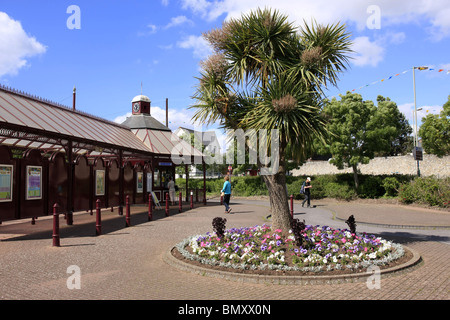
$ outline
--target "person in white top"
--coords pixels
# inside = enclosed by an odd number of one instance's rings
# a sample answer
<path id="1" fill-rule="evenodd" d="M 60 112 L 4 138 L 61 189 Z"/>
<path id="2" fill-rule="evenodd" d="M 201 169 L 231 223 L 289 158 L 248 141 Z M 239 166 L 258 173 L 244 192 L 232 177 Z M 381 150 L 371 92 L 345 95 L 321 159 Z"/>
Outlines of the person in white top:
<path id="1" fill-rule="evenodd" d="M 171 179 L 173 178 L 169 178 L 168 186 L 169 190 L 169 194 L 170 200 L 172 205 L 174 205 L 175 199 L 175 182 Z"/>

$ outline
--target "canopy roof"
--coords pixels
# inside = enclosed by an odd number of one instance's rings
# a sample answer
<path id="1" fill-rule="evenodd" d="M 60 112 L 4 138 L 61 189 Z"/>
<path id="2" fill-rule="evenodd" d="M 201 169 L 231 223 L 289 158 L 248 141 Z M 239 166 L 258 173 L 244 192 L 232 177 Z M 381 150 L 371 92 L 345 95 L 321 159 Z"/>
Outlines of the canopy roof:
<path id="1" fill-rule="evenodd" d="M 133 157 L 150 156 L 171 156 L 171 152 L 180 139 L 170 131 L 164 131 L 164 149 L 158 139 L 161 139 L 161 131 L 157 133 L 149 132 L 142 140 L 128 127 L 82 112 L 73 110 L 67 107 L 41 98 L 10 89 L 0 85 L 0 144 L 8 145 L 13 147 L 42 149 L 48 151 L 64 151 L 70 140 L 75 154 L 84 154 L 93 156 L 102 155 L 116 155 L 118 150 L 122 151 L 125 156 Z M 203 156 L 198 150 L 187 148 L 185 155 Z"/>

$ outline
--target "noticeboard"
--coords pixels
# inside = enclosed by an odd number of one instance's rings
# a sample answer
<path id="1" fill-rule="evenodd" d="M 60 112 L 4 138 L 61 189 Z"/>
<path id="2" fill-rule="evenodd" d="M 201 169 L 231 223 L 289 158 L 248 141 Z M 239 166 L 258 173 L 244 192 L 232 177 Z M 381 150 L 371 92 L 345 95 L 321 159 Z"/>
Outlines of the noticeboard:
<path id="1" fill-rule="evenodd" d="M 413 150 L 413 152 L 414 160 L 421 161 L 423 161 L 423 149 L 420 147 L 415 147 Z"/>
<path id="2" fill-rule="evenodd" d="M 13 166 L 11 165 L 0 165 L 0 202 L 10 202 L 12 201 L 13 191 Z"/>
<path id="3" fill-rule="evenodd" d="M 26 166 L 26 200 L 37 200 L 42 199 L 42 167 L 40 166 Z"/>

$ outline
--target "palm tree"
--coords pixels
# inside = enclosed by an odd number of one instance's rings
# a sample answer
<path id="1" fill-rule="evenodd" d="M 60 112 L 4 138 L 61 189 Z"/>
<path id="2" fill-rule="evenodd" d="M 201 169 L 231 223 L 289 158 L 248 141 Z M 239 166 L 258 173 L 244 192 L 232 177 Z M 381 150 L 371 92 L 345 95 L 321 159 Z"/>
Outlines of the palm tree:
<path id="1" fill-rule="evenodd" d="M 321 115 L 323 89 L 328 85 L 337 85 L 338 74 L 346 69 L 351 42 L 344 26 L 339 24 L 323 26 L 314 22 L 299 29 L 289 22 L 286 16 L 269 9 L 258 9 L 248 14 L 224 23 L 222 28 L 209 31 L 203 35 L 216 52 L 202 63 L 202 69 L 194 98 L 199 102 L 191 107 L 198 109 L 192 119 L 210 124 L 219 121 L 224 129 L 255 129 L 278 130 L 278 153 L 279 165 L 276 173 L 262 176 L 269 191 L 272 217 L 272 228 L 288 231 L 290 227 L 290 219 L 285 175 L 287 159 L 302 161 L 309 154 L 314 137 L 323 137 L 325 133 L 325 122 Z M 267 135 L 267 146 L 271 147 L 271 135 Z M 259 162 L 260 167 L 265 165 Z"/>

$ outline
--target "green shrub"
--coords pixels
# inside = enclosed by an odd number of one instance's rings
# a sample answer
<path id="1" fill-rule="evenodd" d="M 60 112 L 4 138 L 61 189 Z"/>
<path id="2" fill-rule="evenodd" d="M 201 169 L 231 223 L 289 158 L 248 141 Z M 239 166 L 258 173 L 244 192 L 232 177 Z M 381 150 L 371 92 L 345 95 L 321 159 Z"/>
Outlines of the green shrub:
<path id="1" fill-rule="evenodd" d="M 385 189 L 383 187 L 382 182 L 382 178 L 379 176 L 364 176 L 360 178 L 360 185 L 358 191 L 358 196 L 362 198 L 376 198 L 380 197 L 385 193 Z"/>
<path id="2" fill-rule="evenodd" d="M 450 206 L 450 178 L 440 179 L 432 177 L 419 177 L 410 182 L 400 185 L 398 195 L 400 201 L 407 204 L 415 202 L 432 206 L 437 206 L 446 208 Z"/>
<path id="3" fill-rule="evenodd" d="M 400 185 L 398 195 L 399 200 L 403 203 L 408 204 L 415 202 L 417 199 L 414 190 L 413 186 L 413 182 L 411 182 Z"/>
<path id="4" fill-rule="evenodd" d="M 349 185 L 343 185 L 335 182 L 331 182 L 327 184 L 325 188 L 326 196 L 329 197 L 341 200 L 350 200 L 355 198 L 356 194 L 353 188 L 348 186 Z"/>
<path id="5" fill-rule="evenodd" d="M 384 177 L 382 184 L 385 191 L 385 196 L 387 196 L 394 197 L 398 195 L 398 191 L 400 186 L 400 182 L 394 177 L 386 177 L 385 179 Z"/>

